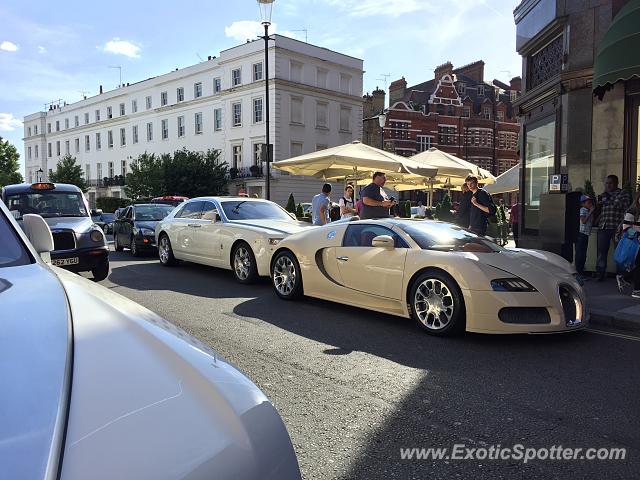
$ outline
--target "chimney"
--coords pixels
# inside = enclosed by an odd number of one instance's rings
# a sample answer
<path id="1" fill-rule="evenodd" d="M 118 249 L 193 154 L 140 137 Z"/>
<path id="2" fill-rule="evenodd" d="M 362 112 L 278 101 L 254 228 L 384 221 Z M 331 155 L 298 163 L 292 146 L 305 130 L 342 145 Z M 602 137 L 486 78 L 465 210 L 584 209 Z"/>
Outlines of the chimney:
<path id="1" fill-rule="evenodd" d="M 378 113 L 384 111 L 386 94 L 385 91 L 380 89 L 378 87 L 372 92 L 373 102 L 373 106 L 374 112 Z"/>
<path id="2" fill-rule="evenodd" d="M 99 94 L 103 94 L 103 87 L 101 84 L 99 87 Z"/>
<path id="3" fill-rule="evenodd" d="M 485 63 L 481 60 L 468 64 L 456 69 L 453 73 L 465 76 L 479 83 L 484 83 L 484 67 Z"/>
<path id="4" fill-rule="evenodd" d="M 403 100 L 404 98 L 407 86 L 407 82 L 403 76 L 402 78 L 391 83 L 389 87 L 389 105 L 391 106 L 397 102 Z"/>
<path id="5" fill-rule="evenodd" d="M 510 89 L 513 90 L 517 91 L 521 91 L 522 85 L 522 80 L 520 76 L 516 76 L 510 80 Z"/>
<path id="6" fill-rule="evenodd" d="M 208 57 L 208 61 L 211 61 L 212 57 L 209 55 Z"/>
<path id="7" fill-rule="evenodd" d="M 441 79 L 444 75 L 452 75 L 453 71 L 453 65 L 448 60 L 447 62 L 443 64 L 436 67 L 434 71 L 434 78 L 436 81 Z"/>

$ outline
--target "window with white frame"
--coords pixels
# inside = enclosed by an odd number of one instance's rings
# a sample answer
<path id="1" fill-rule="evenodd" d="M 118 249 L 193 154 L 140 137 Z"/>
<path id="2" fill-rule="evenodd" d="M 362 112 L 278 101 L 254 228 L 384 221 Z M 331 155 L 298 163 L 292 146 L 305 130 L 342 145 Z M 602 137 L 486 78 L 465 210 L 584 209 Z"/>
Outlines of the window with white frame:
<path id="1" fill-rule="evenodd" d="M 351 85 L 352 79 L 351 75 L 346 75 L 348 74 L 341 73 L 340 76 L 340 90 L 342 93 L 349 94 L 351 93 Z"/>
<path id="2" fill-rule="evenodd" d="M 237 169 L 242 168 L 242 145 L 240 144 L 235 144 L 237 145 L 233 145 L 232 149 L 233 167 Z"/>
<path id="3" fill-rule="evenodd" d="M 457 87 L 457 91 L 459 95 L 465 95 L 466 93 L 466 84 L 463 82 L 458 82 Z"/>
<path id="4" fill-rule="evenodd" d="M 166 91 L 162 91 L 164 92 L 161 92 L 161 106 L 166 106 L 168 103 L 168 94 Z"/>
<path id="5" fill-rule="evenodd" d="M 29 169 L 28 178 L 29 183 L 33 183 L 33 172 L 34 171 L 30 170 Z"/>
<path id="6" fill-rule="evenodd" d="M 518 91 L 514 90 L 510 90 L 510 100 L 511 102 L 515 102 L 517 100 L 518 96 Z"/>
<path id="7" fill-rule="evenodd" d="M 27 131 L 28 131 L 27 135 L 28 137 L 32 136 L 32 131 L 31 127 L 28 127 Z"/>
<path id="8" fill-rule="evenodd" d="M 232 109 L 233 125 L 234 127 L 241 126 L 242 124 L 242 104 L 239 102 L 232 104 Z"/>
<path id="9" fill-rule="evenodd" d="M 126 113 L 125 107 L 125 103 L 120 103 L 119 107 L 120 115 L 120 116 L 124 116 Z"/>
<path id="10" fill-rule="evenodd" d="M 169 135 L 168 119 L 163 119 L 161 122 L 161 138 L 164 140 L 168 139 Z"/>
<path id="11" fill-rule="evenodd" d="M 58 120 L 57 119 L 55 123 L 56 127 L 56 132 L 60 131 L 60 121 Z"/>
<path id="12" fill-rule="evenodd" d="M 504 112 L 500 110 L 496 112 L 496 117 L 498 121 L 504 121 Z"/>
<path id="13" fill-rule="evenodd" d="M 79 153 L 80 151 L 80 140 L 79 138 L 75 138 L 74 141 L 74 145 L 75 153 Z"/>
<path id="14" fill-rule="evenodd" d="M 98 131 L 95 135 L 96 150 L 101 150 L 101 133 L 99 132 Z"/>
<path id="15" fill-rule="evenodd" d="M 254 98 L 253 101 L 253 123 L 259 123 L 263 121 L 263 99 L 261 98 Z"/>
<path id="16" fill-rule="evenodd" d="M 80 123 L 79 121 L 79 117 L 80 116 L 76 115 L 74 117 L 74 125 L 75 127 L 79 127 Z"/>
<path id="17" fill-rule="evenodd" d="M 200 82 L 198 82 L 194 84 L 194 98 L 198 98 L 202 97 L 203 92 L 202 89 L 202 83 Z"/>
<path id="18" fill-rule="evenodd" d="M 438 143 L 441 145 L 456 145 L 457 141 L 456 136 L 457 130 L 456 126 L 442 125 L 438 125 Z"/>
<path id="19" fill-rule="evenodd" d="M 39 156 L 39 146 L 37 145 L 35 145 L 34 152 L 34 158 L 36 158 L 36 160 Z"/>
<path id="20" fill-rule="evenodd" d="M 328 88 L 328 70 L 321 68 L 317 68 L 316 73 L 316 86 L 320 88 L 324 88 L 324 89 Z"/>
<path id="21" fill-rule="evenodd" d="M 34 135 L 38 135 L 38 126 L 36 125 L 34 125 Z"/>
<path id="22" fill-rule="evenodd" d="M 196 135 L 201 134 L 202 134 L 203 120 L 202 114 L 203 113 L 199 112 L 194 114 L 195 133 Z"/>
<path id="23" fill-rule="evenodd" d="M 483 85 L 478 85 L 477 88 L 477 94 L 481 96 L 484 96 L 485 94 L 485 86 Z"/>
<path id="24" fill-rule="evenodd" d="M 131 109 L 132 113 L 137 113 L 138 109 L 137 104 L 137 100 L 135 99 L 134 98 L 131 102 Z"/>
<path id="25" fill-rule="evenodd" d="M 303 154 L 303 144 L 302 142 L 298 142 L 292 141 L 290 144 L 290 157 L 294 157 L 299 156 Z"/>
<path id="26" fill-rule="evenodd" d="M 182 87 L 178 87 L 176 90 L 176 94 L 177 102 L 183 102 L 184 100 L 184 88 Z"/>
<path id="27" fill-rule="evenodd" d="M 47 146 L 48 148 L 48 157 L 51 158 L 52 156 L 52 144 L 49 142 Z"/>
<path id="28" fill-rule="evenodd" d="M 492 116 L 492 107 L 490 106 L 484 106 L 482 109 L 482 117 L 486 119 L 491 120 Z"/>
<path id="29" fill-rule="evenodd" d="M 114 162 L 110 161 L 108 163 L 108 176 L 109 178 L 113 178 L 114 176 Z"/>
<path id="30" fill-rule="evenodd" d="M 151 142 L 153 139 L 153 124 L 152 122 L 148 122 L 146 126 L 147 142 Z"/>
<path id="31" fill-rule="evenodd" d="M 84 123 L 85 125 L 90 123 L 90 116 L 88 112 L 85 112 L 84 115 Z"/>
<path id="32" fill-rule="evenodd" d="M 28 156 L 27 154 L 28 159 L 32 159 L 32 148 L 30 145 L 27 150 L 28 150 Z"/>
<path id="33" fill-rule="evenodd" d="M 68 155 L 70 154 L 70 140 L 66 140 L 65 143 L 65 154 Z"/>
<path id="34" fill-rule="evenodd" d="M 294 60 L 290 60 L 290 80 L 294 82 L 301 83 L 303 76 L 303 63 Z"/>
<path id="35" fill-rule="evenodd" d="M 146 109 L 148 110 L 152 108 L 152 96 L 146 96 Z"/>
<path id="36" fill-rule="evenodd" d="M 65 118 L 65 129 L 69 129 L 69 127 L 70 123 L 68 118 Z"/>
<path id="37" fill-rule="evenodd" d="M 120 128 L 120 143 L 121 147 L 126 146 L 126 130 L 123 126 L 123 128 Z"/>
<path id="38" fill-rule="evenodd" d="M 263 79 L 263 64 L 264 63 L 261 62 L 253 64 L 253 81 L 259 81 Z"/>
<path id="39" fill-rule="evenodd" d="M 56 156 L 60 156 L 61 152 L 60 147 L 60 141 L 56 141 Z"/>
<path id="40" fill-rule="evenodd" d="M 470 107 L 466 106 L 464 106 L 462 116 L 465 118 L 470 118 L 471 111 Z"/>
<path id="41" fill-rule="evenodd" d="M 95 121 L 98 122 L 101 120 L 101 116 L 100 109 L 96 109 L 95 112 Z"/>
<path id="42" fill-rule="evenodd" d="M 232 70 L 232 76 L 231 81 L 232 87 L 238 86 L 241 85 L 241 70 L 242 69 L 238 68 Z"/>
<path id="43" fill-rule="evenodd" d="M 110 106 L 108 106 L 107 109 L 107 119 L 112 119 L 113 117 L 112 111 L 112 107 Z"/>
<path id="44" fill-rule="evenodd" d="M 262 149 L 262 143 L 254 143 L 253 146 L 253 165 L 259 165 L 261 161 Z"/>
<path id="45" fill-rule="evenodd" d="M 351 132 L 351 123 L 352 109 L 351 107 L 341 106 L 340 109 L 340 117 L 339 119 L 340 131 L 345 132 Z"/>
<path id="46" fill-rule="evenodd" d="M 88 182 L 90 179 L 90 164 L 86 163 L 88 164 L 85 164 L 85 178 Z"/>
<path id="47" fill-rule="evenodd" d="M 121 174 L 123 177 L 126 176 L 127 172 L 127 161 L 125 160 L 121 160 Z"/>
<path id="48" fill-rule="evenodd" d="M 107 132 L 108 140 L 108 148 L 113 148 L 114 144 L 113 137 L 113 132 L 114 131 L 110 130 Z"/>
<path id="49" fill-rule="evenodd" d="M 328 127 L 328 102 L 322 102 L 318 101 L 316 104 L 316 127 L 324 128 Z"/>
<path id="50" fill-rule="evenodd" d="M 97 180 L 101 181 L 103 180 L 102 173 L 102 164 L 98 162 L 96 165 L 96 172 Z"/>
<path id="51" fill-rule="evenodd" d="M 85 135 L 85 151 L 88 152 L 90 151 L 90 137 L 89 135 Z"/>
<path id="52" fill-rule="evenodd" d="M 185 132 L 185 123 L 184 116 L 178 116 L 177 121 L 177 133 L 179 138 L 184 136 Z"/>
<path id="53" fill-rule="evenodd" d="M 47 123 L 47 133 L 51 133 L 51 124 L 49 123 Z"/>
<path id="54" fill-rule="evenodd" d="M 417 151 L 422 152 L 426 151 L 433 146 L 433 143 L 434 137 L 430 135 L 417 135 Z"/>
<path id="55" fill-rule="evenodd" d="M 221 92 L 221 78 L 219 77 L 217 77 L 213 79 L 213 93 L 216 94 L 220 94 Z"/>
<path id="56" fill-rule="evenodd" d="M 135 125 L 133 126 L 132 127 L 132 142 L 133 144 L 137 144 L 139 140 L 138 133 L 138 127 L 139 126 Z"/>
<path id="57" fill-rule="evenodd" d="M 290 122 L 294 124 L 303 124 L 303 97 L 291 97 L 290 106 Z"/>
<path id="58" fill-rule="evenodd" d="M 214 110 L 214 130 L 219 132 L 222 128 L 222 109 L 219 108 Z"/>

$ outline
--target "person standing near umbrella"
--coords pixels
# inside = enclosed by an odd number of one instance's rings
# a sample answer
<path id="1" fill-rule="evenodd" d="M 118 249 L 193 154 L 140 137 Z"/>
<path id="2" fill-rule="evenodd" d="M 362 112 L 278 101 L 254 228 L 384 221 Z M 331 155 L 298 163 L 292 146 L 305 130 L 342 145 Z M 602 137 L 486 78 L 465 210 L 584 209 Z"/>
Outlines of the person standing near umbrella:
<path id="1" fill-rule="evenodd" d="M 389 208 L 394 205 L 394 201 L 389 198 L 383 188 L 386 181 L 386 177 L 384 173 L 380 172 L 375 172 L 372 179 L 372 183 L 365 187 L 361 193 L 362 204 L 361 219 L 389 218 Z"/>
<path id="2" fill-rule="evenodd" d="M 332 189 L 331 184 L 325 183 L 322 188 L 321 192 L 313 197 L 312 202 L 312 221 L 313 225 L 324 225 L 330 222 L 330 213 L 331 203 L 329 197 L 329 195 Z"/>
<path id="3" fill-rule="evenodd" d="M 488 217 L 496 214 L 496 207 L 490 195 L 478 186 L 478 178 L 472 175 L 468 175 L 465 180 L 466 185 L 472 193 L 469 226 L 470 230 L 481 236 L 485 236 L 488 226 Z"/>
<path id="4" fill-rule="evenodd" d="M 472 205 L 471 200 L 473 193 L 469 189 L 465 182 L 462 186 L 462 194 L 457 215 L 457 224 L 464 228 L 468 228 L 470 224 L 470 213 Z"/>
<path id="5" fill-rule="evenodd" d="M 339 205 L 340 209 L 341 219 L 345 219 L 353 217 L 357 212 L 354 203 L 354 188 L 352 184 L 347 184 L 344 191 L 344 195 L 339 201 Z"/>

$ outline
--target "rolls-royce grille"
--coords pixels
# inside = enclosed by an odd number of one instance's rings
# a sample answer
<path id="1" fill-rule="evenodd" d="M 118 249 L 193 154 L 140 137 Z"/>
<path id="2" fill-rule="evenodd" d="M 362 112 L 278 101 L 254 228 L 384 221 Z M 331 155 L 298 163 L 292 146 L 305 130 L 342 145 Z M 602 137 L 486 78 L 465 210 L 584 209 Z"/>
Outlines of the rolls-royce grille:
<path id="1" fill-rule="evenodd" d="M 551 324 L 551 319 L 548 310 L 543 307 L 504 307 L 499 312 L 499 317 L 502 322 L 512 324 Z"/>
<path id="2" fill-rule="evenodd" d="M 54 243 L 54 251 L 64 250 L 68 250 L 75 249 L 76 247 L 75 235 L 74 235 L 73 231 L 58 231 L 52 232 Z"/>
<path id="3" fill-rule="evenodd" d="M 573 324 L 582 320 L 582 302 L 572 288 L 564 285 L 560 285 L 559 290 L 559 294 L 565 320 L 566 324 Z"/>

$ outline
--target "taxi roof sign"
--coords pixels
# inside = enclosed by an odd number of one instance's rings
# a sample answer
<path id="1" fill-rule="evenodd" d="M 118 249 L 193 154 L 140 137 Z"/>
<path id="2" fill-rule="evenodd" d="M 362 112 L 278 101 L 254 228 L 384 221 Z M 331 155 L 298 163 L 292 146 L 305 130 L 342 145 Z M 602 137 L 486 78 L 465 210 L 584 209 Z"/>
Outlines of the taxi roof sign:
<path id="1" fill-rule="evenodd" d="M 31 186 L 32 189 L 39 190 L 51 190 L 55 189 L 55 185 L 53 183 L 47 182 L 39 182 L 37 183 L 33 183 Z"/>

